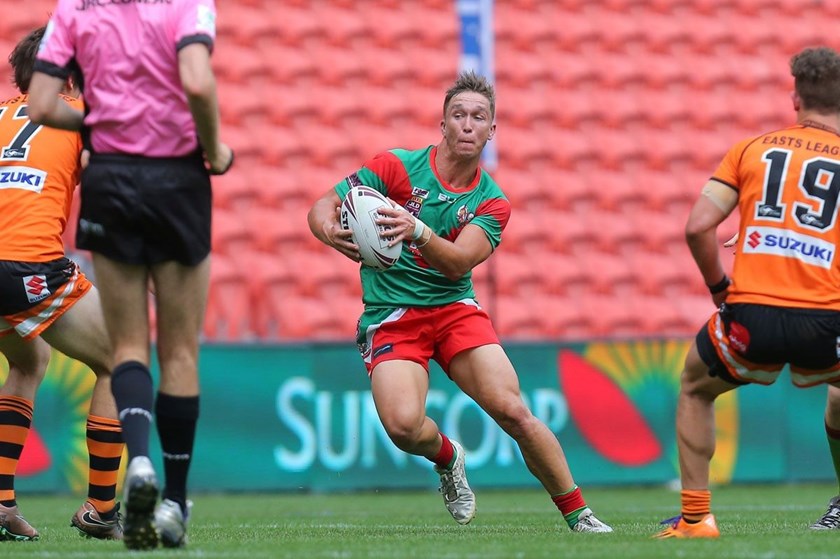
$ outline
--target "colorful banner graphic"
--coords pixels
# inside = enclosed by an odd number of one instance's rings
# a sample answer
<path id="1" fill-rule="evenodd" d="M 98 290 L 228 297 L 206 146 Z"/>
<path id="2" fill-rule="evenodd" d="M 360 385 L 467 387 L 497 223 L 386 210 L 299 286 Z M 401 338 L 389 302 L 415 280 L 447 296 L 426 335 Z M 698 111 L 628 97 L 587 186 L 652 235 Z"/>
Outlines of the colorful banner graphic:
<path id="1" fill-rule="evenodd" d="M 437 478 L 426 460 L 401 453 L 387 437 L 376 414 L 366 374 L 355 349 L 350 344 L 298 346 L 206 346 L 201 351 L 201 416 L 191 479 L 193 490 L 310 490 L 319 491 L 433 487 Z M 680 372 L 688 343 L 684 341 L 627 341 L 571 345 L 509 344 L 507 351 L 519 373 L 522 394 L 533 413 L 559 437 L 578 483 L 587 484 L 666 484 L 678 478 L 674 417 Z M 746 386 L 721 398 L 716 407 L 718 445 L 712 472 L 714 482 L 784 482 L 834 479 L 822 424 L 826 388 L 794 389 L 785 374 L 775 386 Z M 87 457 L 84 434 L 87 405 L 94 378 L 88 369 L 56 352 L 38 396 L 32 430 L 21 461 L 16 486 L 19 491 L 85 491 L 87 481 Z M 445 433 L 465 445 L 470 482 L 476 486 L 537 487 L 537 482 L 528 472 L 514 442 L 434 365 L 426 408 Z M 160 463 L 158 442 L 153 439 L 153 459 Z"/>

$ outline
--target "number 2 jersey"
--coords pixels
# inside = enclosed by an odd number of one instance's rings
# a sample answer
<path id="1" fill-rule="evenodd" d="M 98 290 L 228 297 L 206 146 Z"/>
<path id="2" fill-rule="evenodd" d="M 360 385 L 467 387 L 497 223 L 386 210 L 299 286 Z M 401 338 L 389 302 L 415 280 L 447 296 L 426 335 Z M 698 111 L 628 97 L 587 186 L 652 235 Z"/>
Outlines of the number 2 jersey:
<path id="1" fill-rule="evenodd" d="M 79 181 L 80 170 L 79 157 L 83 146 L 78 132 L 60 130 L 33 124 L 27 118 L 28 96 L 22 95 L 0 103 L 0 233 L 0 260 L 31 262 L 47 262 L 64 256 L 64 247 L 61 236 L 67 224 L 74 190 Z M 80 100 L 69 97 L 63 97 L 72 107 L 82 110 L 83 105 Z"/>
<path id="2" fill-rule="evenodd" d="M 837 250 L 840 239 L 837 217 L 840 192 L 840 136 L 833 131 L 812 126 L 796 125 L 742 141 L 729 151 L 712 178 L 737 190 L 740 215 L 740 235 L 727 302 L 752 303 L 786 307 L 840 310 L 840 269 L 838 265 Z"/>
<path id="3" fill-rule="evenodd" d="M 338 195 L 342 200 L 352 186 L 361 185 L 372 187 L 401 205 L 409 212 L 420 219 L 438 235 L 453 242 L 468 223 L 481 228 L 494 249 L 500 244 L 502 232 L 510 217 L 510 203 L 492 178 L 482 169 L 478 169 L 475 179 L 468 187 L 457 189 L 442 181 L 435 167 L 436 147 L 430 146 L 422 150 L 410 151 L 397 149 L 382 153 L 367 161 L 362 168 L 334 187 Z M 363 301 L 366 307 L 425 307 L 442 305 L 475 297 L 470 272 L 454 282 L 428 264 L 413 243 L 405 242 L 398 262 L 388 270 L 378 271 L 366 266 L 361 266 Z"/>

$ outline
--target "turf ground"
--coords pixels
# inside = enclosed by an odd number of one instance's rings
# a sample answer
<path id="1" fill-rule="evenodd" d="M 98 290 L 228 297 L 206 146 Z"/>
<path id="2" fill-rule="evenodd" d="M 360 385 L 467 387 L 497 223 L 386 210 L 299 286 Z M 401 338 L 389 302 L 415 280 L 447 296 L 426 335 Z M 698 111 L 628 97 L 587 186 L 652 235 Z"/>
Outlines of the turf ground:
<path id="1" fill-rule="evenodd" d="M 838 557 L 840 532 L 812 532 L 806 526 L 821 515 L 829 498 L 838 491 L 835 485 L 727 486 L 713 491 L 713 506 L 723 535 L 720 540 L 659 541 L 650 539 L 660 520 L 678 513 L 678 493 L 662 488 L 584 488 L 584 495 L 598 515 L 614 527 L 614 534 L 598 535 L 570 533 L 547 497 L 540 491 L 479 490 L 477 497 L 478 513 L 471 525 L 463 527 L 452 522 L 436 492 L 323 495 L 196 495 L 189 547 L 182 550 L 159 550 L 147 553 L 129 552 L 120 543 L 85 540 L 69 527 L 69 518 L 79 504 L 79 498 L 18 495 L 22 512 L 43 534 L 39 542 L 0 542 L 0 557 L 20 558 L 35 557 L 94 559 L 121 556 L 272 559 L 277 558 L 312 559 L 382 558 L 487 559 L 571 558 L 648 559 L 663 558 L 764 559 L 785 558 L 810 559 Z"/>

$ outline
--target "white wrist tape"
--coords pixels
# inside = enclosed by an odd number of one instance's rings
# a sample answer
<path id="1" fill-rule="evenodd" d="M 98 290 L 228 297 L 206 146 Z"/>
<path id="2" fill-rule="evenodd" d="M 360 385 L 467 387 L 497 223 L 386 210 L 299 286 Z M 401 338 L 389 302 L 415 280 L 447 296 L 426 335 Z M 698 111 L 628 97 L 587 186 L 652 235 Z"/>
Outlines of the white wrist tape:
<path id="1" fill-rule="evenodd" d="M 412 235 L 412 240 L 416 240 L 420 238 L 424 232 L 427 226 L 419 218 L 415 218 L 415 226 L 414 231 Z"/>

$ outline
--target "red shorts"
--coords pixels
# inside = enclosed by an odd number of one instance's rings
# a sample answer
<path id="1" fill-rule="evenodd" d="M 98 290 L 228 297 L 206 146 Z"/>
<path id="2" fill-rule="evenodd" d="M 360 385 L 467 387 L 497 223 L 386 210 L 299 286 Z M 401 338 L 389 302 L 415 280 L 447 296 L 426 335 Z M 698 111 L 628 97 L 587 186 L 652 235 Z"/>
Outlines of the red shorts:
<path id="1" fill-rule="evenodd" d="M 428 371 L 429 360 L 434 359 L 448 375 L 450 361 L 460 352 L 485 345 L 500 343 L 488 314 L 471 299 L 437 307 L 421 307 L 394 309 L 379 319 L 373 315 L 383 316 L 381 312 L 366 312 L 360 321 L 359 345 L 369 376 L 378 363 L 393 360 L 409 360 L 420 364 Z"/>

